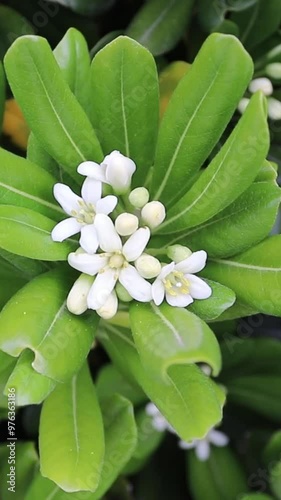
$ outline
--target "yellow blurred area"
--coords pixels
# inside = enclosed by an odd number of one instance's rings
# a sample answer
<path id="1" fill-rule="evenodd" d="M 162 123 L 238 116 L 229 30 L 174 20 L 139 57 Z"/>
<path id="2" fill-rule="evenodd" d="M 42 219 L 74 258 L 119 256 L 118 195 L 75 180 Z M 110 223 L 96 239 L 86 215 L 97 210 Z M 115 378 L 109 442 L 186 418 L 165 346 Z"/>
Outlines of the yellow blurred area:
<path id="1" fill-rule="evenodd" d="M 26 149 L 29 133 L 29 129 L 26 123 L 22 113 L 18 105 L 14 99 L 7 99 L 5 105 L 5 109 L 3 123 L 3 133 L 9 137 L 12 143 L 22 149 Z"/>
<path id="2" fill-rule="evenodd" d="M 177 61 L 170 64 L 161 72 L 159 76 L 160 98 L 160 118 L 162 118 L 165 111 L 172 95 L 179 82 L 186 73 L 190 70 L 191 66 L 189 63 L 182 61 Z"/>

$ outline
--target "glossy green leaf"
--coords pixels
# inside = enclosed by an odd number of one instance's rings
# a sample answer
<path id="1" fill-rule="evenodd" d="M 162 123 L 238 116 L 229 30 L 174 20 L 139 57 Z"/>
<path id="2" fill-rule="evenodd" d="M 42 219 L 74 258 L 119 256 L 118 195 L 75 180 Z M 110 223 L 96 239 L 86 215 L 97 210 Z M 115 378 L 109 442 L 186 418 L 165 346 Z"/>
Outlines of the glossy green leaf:
<path id="1" fill-rule="evenodd" d="M 205 363 L 211 366 L 214 376 L 218 375 L 221 367 L 221 356 L 219 346 L 216 337 L 208 326 L 199 318 L 186 309 L 180 308 L 174 308 L 165 303 L 158 308 L 153 303 L 145 304 L 134 302 L 130 308 L 130 318 L 133 337 L 143 365 L 148 368 L 151 372 L 155 372 L 155 376 L 163 377 L 170 367 L 176 364 L 191 363 Z"/>
<path id="2" fill-rule="evenodd" d="M 66 260 L 69 253 L 74 250 L 77 245 L 74 240 L 68 240 L 62 243 L 54 242 L 51 237 L 51 232 L 55 225 L 54 221 L 43 215 L 28 208 L 12 206 L 13 205 L 0 205 L 0 248 L 12 253 L 25 257 L 41 260 L 52 261 L 57 261 Z"/>
<path id="3" fill-rule="evenodd" d="M 0 204 L 13 205 L 32 209 L 55 220 L 62 220 L 64 213 L 55 200 L 53 196 L 53 187 L 56 181 L 53 177 L 44 170 L 40 168 L 36 165 L 25 159 L 0 148 L 0 159 L 1 163 L 0 176 Z"/>
<path id="4" fill-rule="evenodd" d="M 252 185 L 236 200 L 230 205 L 214 217 L 203 224 L 188 231 L 174 242 L 186 244 L 194 251 L 203 249 L 207 251 L 209 257 L 228 257 L 242 252 L 258 243 L 268 235 L 275 222 L 281 198 L 281 191 L 277 186 L 268 182 L 259 182 Z"/>
<path id="5" fill-rule="evenodd" d="M 133 454 L 131 459 L 128 463 L 122 473 L 126 475 L 136 474 L 143 467 L 146 462 L 159 446 L 164 437 L 164 432 L 160 432 L 155 429 L 152 424 L 152 420 L 151 416 L 147 415 L 145 409 L 142 409 L 137 412 L 136 416 L 136 420 L 138 435 L 138 439 L 136 448 Z"/>
<path id="6" fill-rule="evenodd" d="M 2 63 L 0 63 L 0 122 L 1 128 L 2 130 L 2 125 L 5 107 L 6 89 L 6 82 L 4 70 Z M 0 9 L 1 11 L 1 7 L 0 5 Z"/>
<path id="7" fill-rule="evenodd" d="M 103 155 L 98 141 L 87 117 L 70 90 L 55 60 L 50 47 L 45 39 L 36 36 L 27 36 L 17 40 L 9 50 L 5 58 L 5 67 L 10 84 L 16 99 L 20 105 L 30 128 L 34 132 L 44 149 L 75 179 L 80 178 L 76 171 L 78 164 L 86 160 L 101 161 Z"/>
<path id="8" fill-rule="evenodd" d="M 58 386 L 45 401 L 43 405 L 40 422 L 39 444 L 41 472 L 43 476 L 49 478 L 65 491 L 70 492 L 84 490 L 93 491 L 98 487 L 104 456 L 104 437 L 102 419 L 94 387 L 88 367 L 86 362 L 81 370 L 67 383 Z"/>
<path id="9" fill-rule="evenodd" d="M 246 494 L 242 496 L 241 495 L 241 500 L 274 500 L 274 498 L 273 497 L 266 494 L 260 493 L 248 493 L 250 494 Z"/>
<path id="10" fill-rule="evenodd" d="M 272 435 L 263 452 L 263 460 L 268 463 L 273 461 L 280 460 L 281 448 L 281 431 L 277 431 L 272 434 Z"/>
<path id="11" fill-rule="evenodd" d="M 275 494 L 277 499 L 280 500 L 281 498 L 281 463 L 280 461 L 271 469 L 270 474 L 270 484 L 272 492 Z"/>
<path id="12" fill-rule="evenodd" d="M 107 364 L 99 372 L 96 384 L 97 393 L 100 401 L 101 400 L 107 399 L 115 394 L 119 394 L 124 397 L 130 400 L 133 404 L 137 405 L 143 402 L 148 398 L 146 396 L 137 384 L 133 384 L 131 381 L 127 380 L 117 368 L 112 364 Z"/>
<path id="13" fill-rule="evenodd" d="M 16 442 L 16 455 L 15 464 L 11 463 L 11 464 L 8 463 L 9 451 L 5 443 L 5 454 L 3 458 L 3 463 L 0 462 L 1 476 L 6 479 L 2 481 L 1 480 L 0 489 L 1 500 L 10 500 L 12 497 L 16 500 L 22 500 L 25 496 L 27 490 L 35 475 L 38 464 L 38 456 L 36 452 L 34 443 L 30 442 Z M 16 484 L 14 492 L 8 490 L 9 485 L 6 481 L 7 475 L 10 471 L 10 466 L 15 466 L 16 470 Z"/>
<path id="14" fill-rule="evenodd" d="M 115 0 L 50 0 L 55 1 L 60 4 L 71 9 L 76 12 L 82 15 L 91 15 L 96 13 L 100 13 L 107 9 L 111 7 Z"/>
<path id="15" fill-rule="evenodd" d="M 33 351 L 25 350 L 20 355 L 16 365 L 11 374 L 4 389 L 4 393 L 7 397 L 9 393 L 9 388 L 13 387 L 16 391 L 16 402 L 17 406 L 22 406 L 32 404 L 38 404 L 42 402 L 56 386 L 56 382 L 53 380 L 40 374 L 33 369 L 32 364 L 34 357 Z"/>
<path id="16" fill-rule="evenodd" d="M 220 316 L 216 318 L 216 321 L 222 322 L 224 321 L 233 320 L 237 318 L 242 318 L 248 316 L 254 315 L 259 313 L 259 310 L 255 309 L 252 308 L 248 305 L 243 304 L 241 301 L 236 300 L 234 304 L 228 309 L 223 312 Z"/>
<path id="17" fill-rule="evenodd" d="M 175 46 L 182 36 L 188 24 L 192 10 L 194 0 L 167 0 L 167 3 L 160 0 L 152 0 L 149 2 L 145 3 L 133 19 L 130 24 L 127 30 L 127 35 L 133 38 L 150 50 L 154 56 L 159 55 L 169 51 Z"/>
<path id="18" fill-rule="evenodd" d="M 265 161 L 257 176 L 255 180 L 255 182 L 268 182 L 273 181 L 271 182 L 276 182 L 278 173 L 277 164 L 266 160 Z"/>
<path id="19" fill-rule="evenodd" d="M 279 316 L 281 315 L 281 258 L 280 247 L 281 235 L 276 235 L 265 240 L 258 245 L 239 255 L 230 259 L 210 259 L 206 267 L 202 273 L 207 278 L 212 279 L 230 287 L 235 293 L 238 300 L 255 310 L 269 314 Z"/>
<path id="20" fill-rule="evenodd" d="M 1 5 L 0 8 L 0 59 L 2 60 L 5 54 L 10 46 L 14 41 L 18 37 L 25 35 L 34 33 L 34 28 L 30 22 L 23 16 L 15 10 L 5 5 Z"/>
<path id="21" fill-rule="evenodd" d="M 181 437 L 186 440 L 203 437 L 209 429 L 220 421 L 225 397 L 222 389 L 211 380 L 195 365 L 188 364 L 172 365 L 162 378 L 155 376 L 155 371 L 151 372 L 149 366 L 143 365 L 137 352 L 130 331 L 107 324 L 99 333 L 99 338 L 111 358 L 121 372 L 127 377 L 140 385 L 147 395 L 156 405 Z M 208 406 L 208 412 L 203 411 Z"/>
<path id="22" fill-rule="evenodd" d="M 232 449 L 226 447 L 220 448 L 212 446 L 210 456 L 207 461 L 199 461 L 196 457 L 194 452 L 187 452 L 187 470 L 188 480 L 192 494 L 193 500 L 204 500 L 202 499 L 215 500 L 228 499 L 234 500 L 240 498 L 242 494 L 248 490 L 247 480 L 244 472 L 238 460 L 231 450 Z"/>
<path id="23" fill-rule="evenodd" d="M 196 300 L 188 307 L 188 311 L 192 312 L 198 316 L 203 320 L 208 322 L 214 320 L 219 317 L 222 313 L 233 305 L 235 301 L 235 294 L 231 289 L 224 286 L 211 280 L 206 280 L 212 289 L 212 294 L 210 298 L 203 300 Z"/>
<path id="24" fill-rule="evenodd" d="M 208 0 L 199 0 L 199 20 L 201 25 L 206 31 L 210 31 L 214 29 L 218 26 L 224 21 L 226 14 L 230 11 L 243 11 L 248 8 L 255 4 L 259 0 L 219 0 L 215 2 L 211 2 Z"/>
<path id="25" fill-rule="evenodd" d="M 46 152 L 38 140 L 35 136 L 34 133 L 30 133 L 28 141 L 27 150 L 27 159 L 32 162 L 39 166 L 48 172 L 58 180 L 61 181 L 63 173 L 60 168 L 56 161 Z"/>
<path id="26" fill-rule="evenodd" d="M 101 405 L 105 431 L 105 452 L 103 466 L 99 485 L 93 496 L 93 500 L 99 500 L 112 484 L 124 467 L 130 458 L 137 444 L 137 428 L 135 422 L 133 408 L 132 404 L 126 399 L 119 395 L 115 395 Z"/>
<path id="27" fill-rule="evenodd" d="M 8 355 L 2 351 L 0 351 L 0 409 L 3 409 L 6 413 L 8 409 L 8 402 L 7 398 L 4 394 L 4 389 L 6 385 L 8 379 L 15 365 L 16 361 L 14 358 Z M 7 415 L 5 415 L 5 420 L 7 417 Z"/>
<path id="28" fill-rule="evenodd" d="M 79 31 L 74 28 L 70 28 L 54 50 L 54 55 L 63 75 L 71 90 L 86 113 L 89 111 L 90 89 L 90 57 L 87 43 L 83 35 Z"/>
<path id="29" fill-rule="evenodd" d="M 143 186 L 149 167 L 153 164 L 157 134 L 159 111 L 158 80 L 156 66 L 152 55 L 144 48 L 136 42 L 126 37 L 119 37 L 97 53 L 92 64 L 92 93 L 93 97 L 92 112 L 92 121 L 104 152 L 107 154 L 116 149 L 136 162 L 138 168 L 134 177 L 134 182 Z"/>
<path id="30" fill-rule="evenodd" d="M 193 64 L 191 69 L 179 84 L 174 93 L 161 123 L 155 161 L 155 167 L 152 185 L 152 193 L 153 199 L 158 198 L 166 204 L 170 205 L 179 199 L 192 184 L 194 177 L 215 146 L 229 121 L 252 76 L 253 67 L 251 59 L 237 39 L 231 35 L 212 34 L 205 42 Z"/>
<path id="31" fill-rule="evenodd" d="M 92 314 L 92 323 L 87 323 L 84 318 L 72 315 L 66 308 L 66 299 L 72 283 L 67 274 L 60 271 L 54 270 L 37 277 L 20 290 L 6 305 L 0 315 L 0 348 L 12 356 L 18 356 L 26 349 L 31 349 L 34 354 L 33 369 L 37 372 L 58 381 L 63 381 L 67 380 L 80 369 L 90 349 L 95 331 L 96 316 Z"/>
<path id="32" fill-rule="evenodd" d="M 258 92 L 252 98 L 244 114 L 226 142 L 215 157 L 187 193 L 168 211 L 166 221 L 161 224 L 159 233 L 172 233 L 196 226 L 208 220 L 229 205 L 250 186 L 258 173 L 268 151 L 269 143 L 269 134 L 267 120 L 266 102 L 262 93 Z"/>
<path id="33" fill-rule="evenodd" d="M 36 276 L 41 273 L 45 272 L 50 269 L 50 264 L 46 262 L 42 262 L 35 260 L 16 255 L 12 253 L 6 251 L 0 248 L 0 264 L 2 275 L 12 279 L 15 278 L 19 278 L 21 282 L 24 280 L 28 280 Z"/>

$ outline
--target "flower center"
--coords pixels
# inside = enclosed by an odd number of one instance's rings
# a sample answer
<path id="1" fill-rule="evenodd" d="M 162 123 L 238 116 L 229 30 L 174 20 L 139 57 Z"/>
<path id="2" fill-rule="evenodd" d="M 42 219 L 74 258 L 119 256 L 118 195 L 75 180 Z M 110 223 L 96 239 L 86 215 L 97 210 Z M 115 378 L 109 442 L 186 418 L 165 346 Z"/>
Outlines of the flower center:
<path id="1" fill-rule="evenodd" d="M 120 253 L 122 252 L 117 252 L 113 254 L 112 254 L 110 258 L 109 259 L 109 267 L 113 269 L 118 269 L 122 268 L 126 261 L 125 257 Z"/>
<path id="2" fill-rule="evenodd" d="M 79 206 L 79 210 L 72 210 L 71 213 L 76 219 L 80 224 L 92 224 L 96 215 L 94 206 L 90 203 L 86 203 L 83 199 L 78 201 Z"/>
<path id="3" fill-rule="evenodd" d="M 164 286 L 167 292 L 168 293 L 173 296 L 177 296 L 183 294 L 185 295 L 189 293 L 189 282 L 182 272 L 176 271 L 172 271 L 163 281 Z"/>

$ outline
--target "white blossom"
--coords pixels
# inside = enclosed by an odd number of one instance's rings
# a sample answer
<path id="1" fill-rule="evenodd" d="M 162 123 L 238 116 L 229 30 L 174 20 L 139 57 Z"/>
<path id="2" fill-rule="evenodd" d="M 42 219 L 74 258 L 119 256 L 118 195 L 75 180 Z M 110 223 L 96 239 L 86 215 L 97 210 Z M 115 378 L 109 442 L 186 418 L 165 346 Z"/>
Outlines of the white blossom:
<path id="1" fill-rule="evenodd" d="M 150 202 L 149 202 L 142 208 L 141 215 L 143 222 L 148 225 L 151 229 L 153 229 L 159 226 L 164 220 L 166 216 L 166 211 L 164 206 L 161 202 L 157 201 L 152 201 Z"/>
<path id="2" fill-rule="evenodd" d="M 84 273 L 93 276 L 97 276 L 88 294 L 87 303 L 89 308 L 98 311 L 102 308 L 107 306 L 107 300 L 113 301 L 112 293 L 118 280 L 135 300 L 142 302 L 147 302 L 151 300 L 151 284 L 141 277 L 136 268 L 130 263 L 136 261 L 144 251 L 150 237 L 150 232 L 148 228 L 141 228 L 135 231 L 124 244 L 117 232 L 110 218 L 102 214 L 98 214 L 95 219 L 95 225 L 100 247 L 104 252 L 92 255 L 79 252 L 69 254 L 68 261 L 71 266 Z"/>
<path id="3" fill-rule="evenodd" d="M 152 417 L 152 424 L 153 428 L 159 432 L 169 431 L 170 432 L 175 433 L 175 431 L 173 428 L 166 419 L 152 402 L 150 402 L 145 406 L 145 411 L 147 415 Z"/>
<path id="4" fill-rule="evenodd" d="M 152 256 L 144 253 L 136 260 L 135 265 L 139 273 L 143 278 L 150 279 L 154 278 L 160 274 L 161 270 L 161 265 L 159 261 L 159 260 Z"/>
<path id="5" fill-rule="evenodd" d="M 281 120 L 281 102 L 278 100 L 272 97 L 268 98 L 268 116 L 273 120 Z"/>
<path id="6" fill-rule="evenodd" d="M 129 200 L 132 205 L 136 208 L 140 209 L 142 208 L 148 203 L 149 199 L 149 193 L 147 189 L 143 187 L 138 187 L 133 190 L 129 195 Z"/>
<path id="7" fill-rule="evenodd" d="M 281 77 L 281 63 L 279 62 L 275 62 L 277 63 L 271 63 L 266 66 L 265 69 L 266 74 L 270 77 L 279 80 Z"/>
<path id="8" fill-rule="evenodd" d="M 204 439 L 194 440 L 190 442 L 186 442 L 182 440 L 179 443 L 180 448 L 187 450 L 194 449 L 197 457 L 199 461 L 205 461 L 209 458 L 211 450 L 211 444 L 218 447 L 222 447 L 226 446 L 229 442 L 229 438 L 222 432 L 215 429 L 211 429 Z"/>
<path id="9" fill-rule="evenodd" d="M 193 253 L 184 260 L 178 263 L 172 262 L 164 266 L 152 286 L 152 297 L 156 305 L 160 305 L 166 296 L 166 301 L 172 306 L 181 307 L 185 307 L 192 303 L 194 299 L 205 299 L 211 296 L 212 291 L 209 285 L 200 278 L 194 275 L 205 267 L 207 257 L 207 253 L 202 250 Z"/>
<path id="10" fill-rule="evenodd" d="M 133 160 L 123 155 L 118 151 L 114 151 L 106 156 L 101 164 L 96 163 L 92 161 L 87 161 L 80 164 L 77 169 L 80 174 L 88 177 L 111 185 L 117 194 L 123 194 L 127 192 L 130 186 L 132 176 L 136 169 L 136 166 Z"/>
<path id="11" fill-rule="evenodd" d="M 69 311 L 76 315 L 79 315 L 85 312 L 88 308 L 87 303 L 87 297 L 93 283 L 94 278 L 90 276 L 85 274 L 81 274 L 74 284 L 68 295 L 67 300 L 67 307 Z"/>
<path id="12" fill-rule="evenodd" d="M 271 82 L 268 78 L 264 77 L 260 77 L 262 78 L 257 78 L 252 80 L 249 85 L 249 90 L 252 94 L 258 91 L 262 91 L 265 96 L 270 96 L 273 92 L 273 86 Z"/>
<path id="13" fill-rule="evenodd" d="M 95 220 L 96 214 L 103 214 L 107 215 L 113 211 L 117 204 L 117 197 L 110 195 L 102 199 L 102 184 L 92 179 L 88 178 L 83 183 L 80 197 L 73 192 L 68 185 L 58 183 L 54 185 L 54 196 L 63 209 L 70 217 L 58 223 L 51 232 L 52 240 L 60 242 L 77 233 L 81 232 L 80 243 L 81 247 L 90 254 L 96 251 L 99 244 L 95 227 Z"/>

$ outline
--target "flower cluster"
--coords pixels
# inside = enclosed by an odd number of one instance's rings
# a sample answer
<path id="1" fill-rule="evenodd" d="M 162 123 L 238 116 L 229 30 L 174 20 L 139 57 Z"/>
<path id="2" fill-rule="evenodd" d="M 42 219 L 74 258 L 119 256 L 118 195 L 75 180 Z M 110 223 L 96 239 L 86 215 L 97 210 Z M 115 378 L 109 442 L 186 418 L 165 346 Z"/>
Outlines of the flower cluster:
<path id="1" fill-rule="evenodd" d="M 178 307 L 186 307 L 196 299 L 204 299 L 209 297 L 212 291 L 208 284 L 193 274 L 202 270 L 206 263 L 207 255 L 205 251 L 192 252 L 186 247 L 175 245 L 168 248 L 167 255 L 172 262 L 162 264 L 157 258 L 149 254 L 148 244 L 153 230 L 164 221 L 166 214 L 164 205 L 158 201 L 149 201 L 149 191 L 141 186 L 130 191 L 132 176 L 136 169 L 135 163 L 117 151 L 113 152 L 105 157 L 100 165 L 91 161 L 82 162 L 78 167 L 78 172 L 86 177 L 82 185 L 81 196 L 76 195 L 68 186 L 59 183 L 54 186 L 54 196 L 69 217 L 56 225 L 52 232 L 52 240 L 60 242 L 80 232 L 79 249 L 69 254 L 68 261 L 71 266 L 82 273 L 74 284 L 67 301 L 68 309 L 75 314 L 81 314 L 88 309 L 95 310 L 103 319 L 110 319 L 117 313 L 119 299 L 126 302 L 134 299 L 140 302 L 149 302 L 153 300 L 156 305 L 160 305 L 165 298 L 170 305 Z M 103 197 L 103 188 L 107 189 L 107 195 Z"/>
<path id="2" fill-rule="evenodd" d="M 267 98 L 268 110 L 268 115 L 270 119 L 275 120 L 281 120 L 281 102 L 272 96 L 274 90 L 272 83 L 270 79 L 265 77 L 261 77 L 255 79 L 250 82 L 248 89 L 251 94 L 252 94 L 258 91 L 262 91 Z M 242 115 L 249 104 L 250 99 L 244 96 L 239 103 L 238 109 Z"/>

